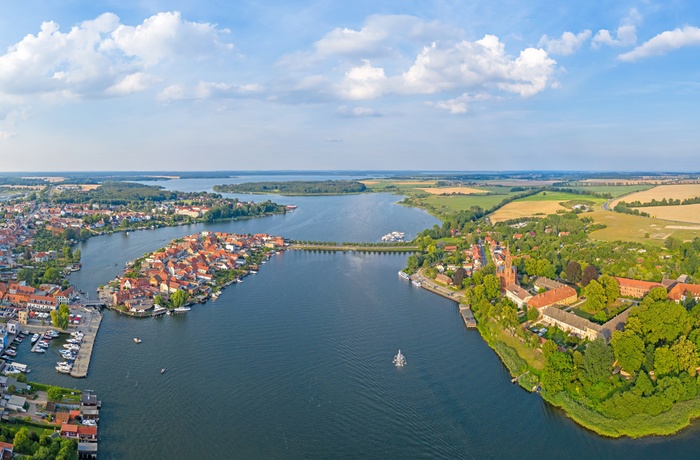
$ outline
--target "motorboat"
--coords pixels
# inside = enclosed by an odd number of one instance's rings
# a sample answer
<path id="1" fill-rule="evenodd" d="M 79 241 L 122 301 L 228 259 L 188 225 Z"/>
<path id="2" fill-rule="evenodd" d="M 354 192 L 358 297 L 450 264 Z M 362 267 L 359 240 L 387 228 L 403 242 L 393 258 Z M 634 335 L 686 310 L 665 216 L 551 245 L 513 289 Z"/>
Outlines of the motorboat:
<path id="1" fill-rule="evenodd" d="M 164 374 L 165 372 L 165 368 L 162 368 L 161 370 L 161 374 Z"/>
<path id="2" fill-rule="evenodd" d="M 412 284 L 416 287 L 421 287 L 421 282 L 420 282 L 416 280 L 412 280 Z"/>
<path id="3" fill-rule="evenodd" d="M 403 271 L 399 271 L 398 274 L 401 278 L 406 280 L 410 280 L 410 276 L 406 273 Z"/>
<path id="4" fill-rule="evenodd" d="M 393 360 L 393 364 L 397 367 L 401 367 L 405 366 L 406 362 L 405 356 L 401 353 L 400 349 L 399 349 Z"/>
<path id="5" fill-rule="evenodd" d="M 37 333 L 34 333 L 30 341 L 31 341 L 32 345 L 33 344 L 38 341 L 41 336 Z"/>
<path id="6" fill-rule="evenodd" d="M 134 340 L 133 338 L 134 342 L 138 344 L 142 342 L 142 340 L 138 338 L 134 338 Z"/>
<path id="7" fill-rule="evenodd" d="M 36 347 L 31 350 L 31 351 L 37 353 L 46 353 L 46 349 L 40 347 Z"/>
<path id="8" fill-rule="evenodd" d="M 191 309 L 191 308 L 186 306 L 182 306 L 182 307 L 175 308 L 173 311 L 176 313 L 186 313 L 190 311 Z"/>
<path id="9" fill-rule="evenodd" d="M 58 372 L 67 374 L 71 372 L 72 368 L 71 366 L 67 365 L 65 366 L 56 366 L 55 368 Z"/>

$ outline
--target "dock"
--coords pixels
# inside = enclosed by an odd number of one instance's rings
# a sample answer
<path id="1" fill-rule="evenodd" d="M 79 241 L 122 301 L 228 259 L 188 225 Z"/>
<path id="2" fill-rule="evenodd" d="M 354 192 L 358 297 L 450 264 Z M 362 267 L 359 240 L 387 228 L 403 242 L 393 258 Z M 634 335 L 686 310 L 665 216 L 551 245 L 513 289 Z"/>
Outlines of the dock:
<path id="1" fill-rule="evenodd" d="M 71 376 L 77 378 L 85 378 L 87 375 L 93 348 L 98 330 L 102 320 L 102 316 L 99 312 L 95 311 L 90 321 L 85 327 L 83 341 L 72 369 L 70 373 Z"/>
<path id="2" fill-rule="evenodd" d="M 459 310 L 466 327 L 469 328 L 476 328 L 477 324 L 472 311 L 469 306 L 464 304 L 459 304 Z"/>

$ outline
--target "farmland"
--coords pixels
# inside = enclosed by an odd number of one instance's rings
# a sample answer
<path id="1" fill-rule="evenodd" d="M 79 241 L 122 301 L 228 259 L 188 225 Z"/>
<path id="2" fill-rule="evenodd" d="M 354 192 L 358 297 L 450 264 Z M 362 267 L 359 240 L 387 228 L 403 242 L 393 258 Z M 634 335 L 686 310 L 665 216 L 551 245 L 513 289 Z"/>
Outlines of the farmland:
<path id="1" fill-rule="evenodd" d="M 590 185 L 588 186 L 563 186 L 566 188 L 584 192 L 590 192 L 604 194 L 608 193 L 614 198 L 640 191 L 646 190 L 652 187 L 651 185 L 621 185 L 617 186 L 611 185 Z"/>
<path id="2" fill-rule="evenodd" d="M 624 198 L 624 201 L 628 203 L 638 201 L 642 203 L 646 203 L 650 202 L 654 199 L 660 201 L 665 198 L 668 199 L 678 199 L 682 200 L 690 198 L 694 198 L 700 196 L 700 184 L 679 184 L 675 185 L 665 185 L 657 186 L 647 190 L 634 193 Z M 617 203 L 617 201 L 612 203 L 614 207 Z"/>
<path id="3" fill-rule="evenodd" d="M 418 189 L 434 195 L 444 195 L 461 194 L 465 195 L 478 194 L 483 194 L 488 193 L 488 190 L 480 189 L 469 187 L 464 187 L 461 186 L 457 187 L 444 187 L 422 188 Z"/>
<path id="4" fill-rule="evenodd" d="M 700 224 L 700 204 L 689 204 L 691 205 L 668 206 L 657 206 L 640 208 L 645 212 L 649 213 L 653 217 L 660 219 Z"/>
<path id="5" fill-rule="evenodd" d="M 604 224 L 607 228 L 591 233 L 590 238 L 603 241 L 627 241 L 652 244 L 659 246 L 663 245 L 665 239 L 670 236 L 683 240 L 691 240 L 700 235 L 700 225 L 696 228 L 683 222 L 663 220 L 659 219 L 605 211 L 600 211 L 586 214 L 587 217 L 593 218 L 595 223 Z"/>
<path id="6" fill-rule="evenodd" d="M 507 204 L 490 215 L 489 216 L 490 220 L 495 223 L 518 218 L 545 216 L 550 214 L 554 214 L 558 211 L 569 211 L 572 204 L 586 204 L 591 205 L 603 202 L 605 199 L 594 197 L 561 192 L 542 192 L 535 195 L 529 196 Z"/>

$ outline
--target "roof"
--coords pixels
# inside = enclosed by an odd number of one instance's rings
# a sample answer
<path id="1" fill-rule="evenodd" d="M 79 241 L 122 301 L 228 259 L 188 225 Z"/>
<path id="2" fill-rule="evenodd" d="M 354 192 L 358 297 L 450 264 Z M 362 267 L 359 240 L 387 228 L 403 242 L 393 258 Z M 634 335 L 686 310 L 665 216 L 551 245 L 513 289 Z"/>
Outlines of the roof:
<path id="1" fill-rule="evenodd" d="M 602 329 L 601 326 L 576 315 L 559 309 L 554 307 L 546 307 L 543 311 L 543 315 L 583 331 L 590 329 L 600 333 Z"/>
<path id="2" fill-rule="evenodd" d="M 506 287 L 506 291 L 513 293 L 516 297 L 523 301 L 527 300 L 527 299 L 532 297 L 532 296 L 528 291 L 517 285 L 513 283 L 511 283 Z"/>
<path id="3" fill-rule="evenodd" d="M 668 297 L 672 300 L 681 300 L 681 298 L 689 293 L 694 297 L 700 297 L 700 285 L 696 284 L 678 283 L 669 291 Z"/>
<path id="4" fill-rule="evenodd" d="M 615 277 L 621 287 L 626 286 L 624 287 L 629 287 L 643 289 L 650 289 L 656 287 L 663 287 L 662 283 L 654 282 L 644 281 L 632 279 L 627 278 Z"/>
<path id="5" fill-rule="evenodd" d="M 64 424 L 64 423 L 68 423 L 70 419 L 70 416 L 68 412 L 56 412 L 55 416 L 56 418 L 56 422 Z"/>
<path id="6" fill-rule="evenodd" d="M 544 292 L 533 297 L 528 301 L 528 305 L 536 308 L 540 308 L 552 305 L 556 303 L 561 302 L 573 296 L 577 296 L 576 291 L 571 287 L 563 285 L 563 286 Z"/>
<path id="7" fill-rule="evenodd" d="M 539 286 L 544 287 L 547 289 L 554 289 L 565 286 L 565 285 L 554 280 L 544 277 L 539 277 L 535 280 L 534 284 L 535 286 Z"/>
<path id="8" fill-rule="evenodd" d="M 97 435 L 97 428 L 96 426 L 92 426 L 78 425 L 77 428 L 78 433 L 82 435 Z"/>
<path id="9" fill-rule="evenodd" d="M 61 427 L 61 432 L 63 433 L 64 432 L 77 433 L 78 431 L 79 426 L 77 425 L 64 423 Z"/>

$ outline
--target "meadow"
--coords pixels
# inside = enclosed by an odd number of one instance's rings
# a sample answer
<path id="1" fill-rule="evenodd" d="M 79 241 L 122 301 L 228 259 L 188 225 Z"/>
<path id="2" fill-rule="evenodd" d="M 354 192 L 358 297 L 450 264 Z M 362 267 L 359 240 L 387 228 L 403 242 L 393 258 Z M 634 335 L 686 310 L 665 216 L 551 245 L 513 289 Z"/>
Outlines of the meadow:
<path id="1" fill-rule="evenodd" d="M 694 198 L 700 196 L 700 184 L 677 184 L 675 185 L 665 185 L 657 186 L 647 190 L 638 192 L 625 197 L 624 201 L 628 203 L 636 201 L 643 203 L 647 203 L 654 199 L 660 201 L 665 198 L 668 199 L 678 199 L 682 200 L 690 198 Z M 617 200 L 611 204 L 613 208 L 619 200 Z"/>

